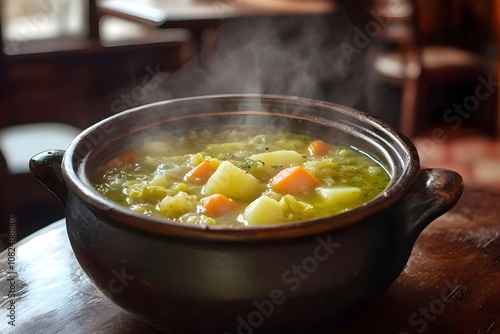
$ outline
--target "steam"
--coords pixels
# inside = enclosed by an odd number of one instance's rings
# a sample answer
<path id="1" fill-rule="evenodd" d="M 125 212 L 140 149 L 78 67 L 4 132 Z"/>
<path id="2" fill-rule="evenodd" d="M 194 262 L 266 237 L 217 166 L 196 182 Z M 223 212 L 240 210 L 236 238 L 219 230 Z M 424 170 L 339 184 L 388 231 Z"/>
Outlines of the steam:
<path id="1" fill-rule="evenodd" d="M 344 12 L 332 17 L 308 17 L 266 18 L 244 21 L 224 21 L 217 31 L 217 42 L 209 54 L 196 58 L 175 73 L 159 73 L 162 82 L 157 89 L 149 94 L 145 103 L 180 97 L 215 94 L 236 93 L 256 93 L 289 95 L 324 100 L 361 108 L 366 101 L 367 91 L 367 73 L 363 55 L 358 55 L 354 61 L 348 61 L 339 46 L 344 41 L 352 41 L 353 24 Z"/>

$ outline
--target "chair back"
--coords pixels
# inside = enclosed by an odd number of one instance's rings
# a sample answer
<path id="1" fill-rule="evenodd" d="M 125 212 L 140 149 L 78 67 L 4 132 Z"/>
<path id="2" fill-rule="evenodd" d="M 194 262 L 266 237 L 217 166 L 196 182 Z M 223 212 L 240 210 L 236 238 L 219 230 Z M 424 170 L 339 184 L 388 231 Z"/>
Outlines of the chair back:
<path id="1" fill-rule="evenodd" d="M 472 51 L 481 52 L 494 40 L 492 18 L 494 0 L 480 0 L 476 1 L 458 0 L 438 0 L 434 1 L 422 0 L 372 0 L 372 10 L 387 23 L 381 38 L 401 38 L 404 33 L 404 38 L 412 37 L 418 45 L 440 44 L 451 45 Z"/>
<path id="2" fill-rule="evenodd" d="M 474 1 L 462 0 L 438 0 L 434 1 L 420 0 L 414 0 L 417 15 L 416 19 L 420 40 L 422 44 L 446 44 L 477 52 L 482 52 L 492 40 L 492 28 L 491 21 L 493 9 L 493 3 L 497 0 L 478 0 Z"/>

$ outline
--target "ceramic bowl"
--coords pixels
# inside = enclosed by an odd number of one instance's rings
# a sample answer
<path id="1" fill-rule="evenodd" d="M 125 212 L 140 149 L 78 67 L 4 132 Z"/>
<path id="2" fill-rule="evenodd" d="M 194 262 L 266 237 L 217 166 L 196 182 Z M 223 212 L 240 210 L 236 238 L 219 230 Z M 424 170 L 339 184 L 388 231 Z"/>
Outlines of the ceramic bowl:
<path id="1" fill-rule="evenodd" d="M 451 208 L 460 197 L 463 187 L 462 178 L 456 172 L 442 169 L 420 169 L 418 153 L 411 141 L 389 125 L 367 114 L 341 105 L 293 97 L 258 95 L 218 95 L 169 100 L 132 109 L 110 117 L 83 131 L 65 151 L 48 151 L 35 156 L 30 162 L 32 173 L 61 199 L 65 207 L 68 236 L 79 264 L 97 288 L 113 302 L 153 326 L 167 333 L 217 333 L 302 332 L 322 323 L 332 324 L 384 291 L 403 270 L 418 235 L 431 221 Z M 390 185 L 379 196 L 359 207 L 334 216 L 292 223 L 251 227 L 195 226 L 143 215 L 116 204 L 98 194 L 91 185 L 91 174 L 100 166 L 130 144 L 159 132 L 174 136 L 182 134 L 187 129 L 243 128 L 286 130 L 313 135 L 327 141 L 346 143 L 368 154 L 387 168 L 391 177 Z"/>

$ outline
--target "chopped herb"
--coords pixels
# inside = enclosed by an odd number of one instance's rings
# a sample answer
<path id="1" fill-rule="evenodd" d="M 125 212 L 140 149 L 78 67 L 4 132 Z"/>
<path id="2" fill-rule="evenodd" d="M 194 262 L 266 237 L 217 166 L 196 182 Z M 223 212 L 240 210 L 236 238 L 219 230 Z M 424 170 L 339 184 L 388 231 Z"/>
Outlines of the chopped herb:
<path id="1" fill-rule="evenodd" d="M 270 152 L 270 148 L 266 147 L 265 150 L 266 154 L 268 152 Z"/>
<path id="2" fill-rule="evenodd" d="M 281 164 L 277 165 L 270 166 L 272 167 L 270 168 L 278 169 L 283 168 L 283 165 Z"/>
<path id="3" fill-rule="evenodd" d="M 262 166 L 266 165 L 265 164 L 264 162 L 260 160 L 246 159 L 237 165 L 241 168 L 247 168 L 249 169 L 253 167 L 254 165 L 259 164 Z"/>

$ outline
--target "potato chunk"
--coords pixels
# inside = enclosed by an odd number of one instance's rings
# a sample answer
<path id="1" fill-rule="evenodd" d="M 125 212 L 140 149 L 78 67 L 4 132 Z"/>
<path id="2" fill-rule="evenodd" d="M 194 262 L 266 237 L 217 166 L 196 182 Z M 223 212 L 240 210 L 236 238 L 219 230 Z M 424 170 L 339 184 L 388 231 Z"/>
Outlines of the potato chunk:
<path id="1" fill-rule="evenodd" d="M 276 224 L 277 223 L 285 222 L 285 216 L 282 210 L 282 208 L 279 202 L 267 196 L 261 196 L 248 205 L 242 214 L 242 218 L 250 225 Z"/>
<path id="2" fill-rule="evenodd" d="M 233 163 L 224 160 L 217 169 L 207 181 L 202 190 L 203 195 L 221 194 L 227 197 L 245 201 L 249 201 L 257 198 L 260 194 L 263 186 L 258 179 L 232 164 Z"/>
<path id="3" fill-rule="evenodd" d="M 256 154 L 249 157 L 253 160 L 261 161 L 267 166 L 271 168 L 271 166 L 277 166 L 281 165 L 286 168 L 294 165 L 298 165 L 302 163 L 304 159 L 301 154 L 295 151 L 291 150 L 279 150 L 275 151 Z"/>
<path id="4" fill-rule="evenodd" d="M 350 201 L 355 200 L 361 195 L 361 189 L 356 187 L 348 186 L 336 186 L 332 187 L 319 187 L 315 190 L 319 193 L 319 195 L 325 199 L 325 201 L 331 204 L 341 202 L 345 203 Z"/>

